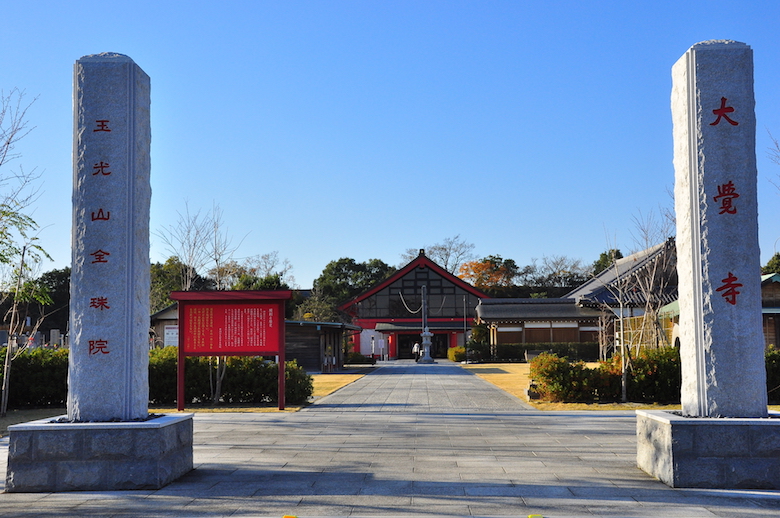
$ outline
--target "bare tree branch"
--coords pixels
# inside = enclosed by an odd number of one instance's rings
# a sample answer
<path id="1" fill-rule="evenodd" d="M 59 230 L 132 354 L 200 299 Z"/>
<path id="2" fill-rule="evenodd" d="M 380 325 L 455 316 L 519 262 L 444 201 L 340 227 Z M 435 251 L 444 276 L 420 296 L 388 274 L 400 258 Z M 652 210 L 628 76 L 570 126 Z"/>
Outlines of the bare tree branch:
<path id="1" fill-rule="evenodd" d="M 440 243 L 433 244 L 424 248 L 426 256 L 450 273 L 455 275 L 459 270 L 461 265 L 466 262 L 476 259 L 476 255 L 473 253 L 475 245 L 467 242 L 458 235 L 452 237 L 446 238 Z M 412 261 L 418 256 L 419 250 L 411 248 L 405 251 L 401 256 L 404 265 Z"/>
<path id="2" fill-rule="evenodd" d="M 187 200 L 185 203 L 184 214 L 177 212 L 178 218 L 177 222 L 166 227 L 162 231 L 154 232 L 163 242 L 170 254 L 177 257 L 183 266 L 181 274 L 182 278 L 181 286 L 184 291 L 189 291 L 192 287 L 193 282 L 198 274 L 206 265 L 209 259 L 208 250 L 206 246 L 210 237 L 211 227 L 208 218 L 201 216 L 200 210 L 191 215 Z"/>

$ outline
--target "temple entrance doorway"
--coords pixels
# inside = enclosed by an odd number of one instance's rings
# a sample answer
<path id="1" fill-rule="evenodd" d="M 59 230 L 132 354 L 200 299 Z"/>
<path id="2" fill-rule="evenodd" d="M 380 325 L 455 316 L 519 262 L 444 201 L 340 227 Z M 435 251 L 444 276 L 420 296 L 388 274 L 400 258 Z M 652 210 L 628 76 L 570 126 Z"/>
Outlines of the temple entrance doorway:
<path id="1" fill-rule="evenodd" d="M 422 339 L 419 333 L 414 334 L 401 334 L 397 335 L 398 342 L 397 359 L 413 359 L 412 348 L 415 342 L 422 344 Z M 449 335 L 445 334 L 435 334 L 431 339 L 432 344 L 431 349 L 431 356 L 434 358 L 447 358 L 448 343 Z"/>

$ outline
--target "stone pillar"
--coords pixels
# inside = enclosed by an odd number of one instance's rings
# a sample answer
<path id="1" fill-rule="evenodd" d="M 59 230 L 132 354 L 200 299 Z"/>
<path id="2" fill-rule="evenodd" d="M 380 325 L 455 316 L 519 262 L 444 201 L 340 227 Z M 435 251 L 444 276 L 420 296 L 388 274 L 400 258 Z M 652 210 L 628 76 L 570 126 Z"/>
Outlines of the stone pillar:
<path id="1" fill-rule="evenodd" d="M 150 79 L 128 56 L 112 53 L 84 56 L 76 62 L 74 69 L 74 168 L 69 380 L 68 419 L 80 421 L 99 421 L 145 419 L 148 415 L 148 349 L 150 269 L 149 253 L 150 167 Z"/>
<path id="2" fill-rule="evenodd" d="M 747 44 L 731 41 L 707 41 L 692 46 L 673 67 L 672 107 L 674 127 L 675 204 L 676 212 L 682 370 L 682 406 L 684 415 L 700 417 L 763 417 L 767 415 L 766 377 L 762 328 L 757 212 L 757 182 L 752 50 Z"/>

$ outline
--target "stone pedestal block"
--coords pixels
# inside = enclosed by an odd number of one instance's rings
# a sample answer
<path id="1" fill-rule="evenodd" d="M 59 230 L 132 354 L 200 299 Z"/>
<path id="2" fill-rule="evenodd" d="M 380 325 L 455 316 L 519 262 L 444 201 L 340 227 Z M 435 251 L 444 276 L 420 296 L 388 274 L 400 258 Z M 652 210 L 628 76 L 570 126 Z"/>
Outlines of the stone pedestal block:
<path id="1" fill-rule="evenodd" d="M 193 414 L 168 415 L 142 422 L 58 423 L 48 419 L 10 426 L 9 447 L 6 492 L 57 492 L 62 491 L 159 489 L 193 469 Z"/>
<path id="2" fill-rule="evenodd" d="M 770 413 L 768 418 L 699 418 L 683 417 L 669 412 L 637 410 L 637 467 L 672 487 L 742 489 L 780 489 L 780 413 Z"/>

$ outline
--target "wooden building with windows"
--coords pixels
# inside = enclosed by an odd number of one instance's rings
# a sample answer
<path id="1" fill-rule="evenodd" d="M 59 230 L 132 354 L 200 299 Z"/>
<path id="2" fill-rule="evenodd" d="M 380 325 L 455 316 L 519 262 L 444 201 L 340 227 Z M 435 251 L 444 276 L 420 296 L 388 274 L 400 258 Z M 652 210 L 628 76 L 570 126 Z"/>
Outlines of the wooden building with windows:
<path id="1" fill-rule="evenodd" d="M 418 257 L 376 286 L 342 305 L 338 308 L 353 317 L 353 324 L 362 328 L 362 333 L 354 336 L 354 351 L 369 356 L 397 359 L 411 358 L 413 343 L 421 342 L 422 324 L 422 287 L 426 287 L 428 302 L 428 328 L 433 335 L 431 355 L 435 358 L 446 358 L 448 348 L 464 345 L 470 335 L 475 316 L 475 308 L 480 298 L 487 298 L 487 295 L 444 269 L 429 259 L 421 249 Z"/>
<path id="2" fill-rule="evenodd" d="M 476 309 L 478 321 L 488 326 L 490 345 L 511 344 L 521 344 L 567 342 L 573 343 L 598 342 L 599 328 L 599 321 L 603 314 L 600 310 L 579 305 L 572 299 L 553 298 L 547 299 L 493 298 L 495 299 L 482 299 Z"/>

